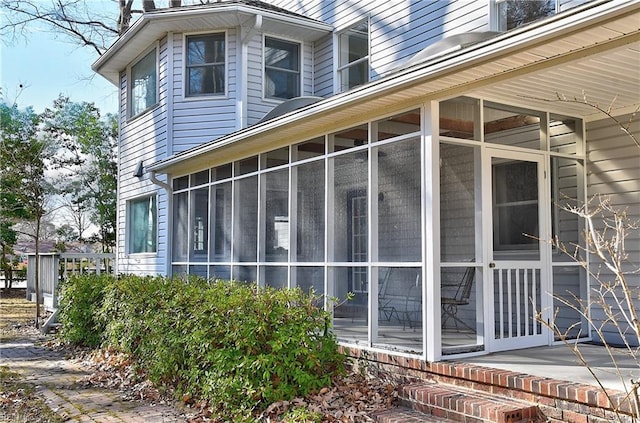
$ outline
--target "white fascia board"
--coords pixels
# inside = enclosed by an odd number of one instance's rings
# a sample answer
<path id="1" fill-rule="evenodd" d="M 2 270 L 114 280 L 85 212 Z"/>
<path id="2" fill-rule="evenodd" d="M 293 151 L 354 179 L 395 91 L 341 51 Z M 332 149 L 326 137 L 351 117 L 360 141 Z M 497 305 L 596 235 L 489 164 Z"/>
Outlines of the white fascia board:
<path id="1" fill-rule="evenodd" d="M 149 37 L 155 40 L 159 39 L 167 33 L 164 24 L 186 22 L 193 18 L 227 14 L 229 16 L 235 16 L 235 21 L 240 24 L 244 18 L 260 15 L 263 19 L 292 27 L 297 27 L 306 39 L 315 39 L 330 33 L 334 29 L 331 25 L 315 20 L 298 17 L 247 5 L 234 3 L 236 4 L 224 4 L 211 8 L 198 7 L 194 8 L 164 9 L 158 11 L 146 13 L 139 19 L 106 50 L 91 66 L 92 70 L 104 77 L 115 85 L 118 85 L 119 73 L 147 46 Z M 180 24 L 171 29 L 175 32 L 181 31 Z M 142 38 L 139 47 L 136 42 L 137 38 Z"/>
<path id="2" fill-rule="evenodd" d="M 587 8 L 579 8 L 579 12 L 564 14 L 557 19 L 552 18 L 539 25 L 532 25 L 520 31 L 511 31 L 487 41 L 459 50 L 453 54 L 426 61 L 346 92 L 335 95 L 312 105 L 271 120 L 255 125 L 154 163 L 146 168 L 158 172 L 165 172 L 174 165 L 190 159 L 283 127 L 330 112 L 337 108 L 342 108 L 384 95 L 392 91 L 427 82 L 460 69 L 531 47 L 598 24 L 628 13 L 640 10 L 640 3 L 634 0 L 629 1 L 601 1 Z M 506 72 L 500 68 L 499 73 Z"/>

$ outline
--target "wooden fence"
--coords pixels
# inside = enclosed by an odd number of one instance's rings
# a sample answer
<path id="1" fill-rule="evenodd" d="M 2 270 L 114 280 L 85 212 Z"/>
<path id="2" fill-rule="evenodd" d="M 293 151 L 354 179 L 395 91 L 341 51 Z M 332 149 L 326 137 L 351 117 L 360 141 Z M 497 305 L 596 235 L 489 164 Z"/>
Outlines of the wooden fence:
<path id="1" fill-rule="evenodd" d="M 54 311 L 58 305 L 58 284 L 72 274 L 100 274 L 104 273 L 108 274 L 112 273 L 115 266 L 115 254 L 111 253 L 103 253 L 99 254 L 87 253 L 47 253 L 43 254 L 39 254 L 39 285 L 41 293 L 42 302 L 48 310 Z M 36 301 L 35 276 L 35 265 L 36 259 L 35 254 L 28 254 L 26 299 Z"/>

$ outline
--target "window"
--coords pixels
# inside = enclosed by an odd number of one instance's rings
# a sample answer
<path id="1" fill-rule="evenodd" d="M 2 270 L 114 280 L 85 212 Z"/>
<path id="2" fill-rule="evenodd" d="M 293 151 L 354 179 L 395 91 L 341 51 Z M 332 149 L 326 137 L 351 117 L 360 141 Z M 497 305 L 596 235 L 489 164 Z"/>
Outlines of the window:
<path id="1" fill-rule="evenodd" d="M 130 89 L 129 93 L 130 99 L 130 116 L 135 116 L 150 108 L 157 103 L 157 79 L 156 56 L 156 49 L 153 49 L 134 65 L 130 68 Z"/>
<path id="2" fill-rule="evenodd" d="M 495 251 L 537 250 L 538 246 L 539 227 L 538 204 L 538 168 L 536 162 L 516 161 L 505 161 L 494 157 L 492 166 L 493 172 L 493 179 L 494 247 Z"/>
<path id="3" fill-rule="evenodd" d="M 186 37 L 186 96 L 196 96 L 224 94 L 225 90 L 225 33 L 217 33 L 215 34 L 195 35 Z"/>
<path id="4" fill-rule="evenodd" d="M 340 91 L 345 91 L 356 86 L 361 85 L 369 81 L 369 26 L 368 21 L 363 21 L 341 33 L 338 41 L 339 45 L 338 78 Z"/>
<path id="5" fill-rule="evenodd" d="M 496 0 L 497 16 L 497 28 L 500 32 L 512 29 L 534 21 L 544 17 L 550 16 L 556 13 L 556 0 L 532 0 L 528 1 L 516 0 Z"/>
<path id="6" fill-rule="evenodd" d="M 267 37 L 265 37 L 265 98 L 289 99 L 300 96 L 300 44 Z"/>
<path id="7" fill-rule="evenodd" d="M 129 254 L 156 252 L 157 234 L 157 217 L 156 196 L 150 196 L 129 201 L 129 224 L 128 228 L 129 250 Z"/>

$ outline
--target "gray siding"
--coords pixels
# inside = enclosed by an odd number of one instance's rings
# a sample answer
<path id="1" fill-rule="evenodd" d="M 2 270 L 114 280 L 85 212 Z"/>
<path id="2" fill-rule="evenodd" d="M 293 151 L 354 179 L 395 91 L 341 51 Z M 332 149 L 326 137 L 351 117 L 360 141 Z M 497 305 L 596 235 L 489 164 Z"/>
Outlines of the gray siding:
<path id="1" fill-rule="evenodd" d="M 262 79 L 263 75 L 262 68 L 263 59 L 262 54 L 262 48 L 263 44 L 262 35 L 261 33 L 253 37 L 248 46 L 249 49 L 247 61 L 247 84 L 248 92 L 247 96 L 248 110 L 248 122 L 254 122 L 258 120 L 274 107 L 278 103 L 263 100 L 263 90 Z"/>
<path id="2" fill-rule="evenodd" d="M 610 199 L 612 205 L 619 210 L 626 209 L 629 222 L 638 222 L 640 218 L 640 149 L 629 136 L 625 135 L 614 121 L 610 119 L 597 121 L 587 124 L 587 148 L 588 160 L 587 167 L 588 199 L 598 195 L 603 195 Z M 630 273 L 640 265 L 640 231 L 636 230 L 628 231 L 625 246 L 628 257 L 626 269 L 629 273 L 625 276 L 628 282 L 634 289 L 640 289 L 640 273 Z M 610 341 L 619 342 L 619 337 L 615 328 L 607 325 L 605 335 Z M 603 317 L 602 309 L 596 306 L 592 311 L 594 319 L 599 322 Z M 632 128 L 635 137 L 640 138 L 640 122 L 636 119 Z M 598 271 L 600 263 L 595 257 L 591 256 L 591 271 Z M 599 278 L 603 282 L 612 281 L 612 275 L 607 273 L 603 270 Z M 598 281 L 592 278 L 591 283 L 592 290 L 599 287 Z M 630 115 L 619 117 L 620 122 L 629 122 Z M 597 226 L 602 228 L 602 222 L 596 219 Z M 636 308 L 640 307 L 640 302 L 636 302 Z"/>
<path id="3" fill-rule="evenodd" d="M 173 61 L 173 147 L 169 154 L 183 151 L 232 132 L 236 129 L 236 86 L 237 72 L 235 59 L 237 50 L 236 29 L 228 29 L 227 34 L 227 68 L 226 95 L 201 98 L 191 98 L 185 97 L 184 63 L 184 34 L 180 33 L 174 34 Z"/>
<path id="4" fill-rule="evenodd" d="M 313 70 L 314 74 L 314 91 L 313 95 L 327 97 L 333 94 L 333 36 L 329 35 L 315 42 Z"/>
<path id="5" fill-rule="evenodd" d="M 118 271 L 122 273 L 155 274 L 161 274 L 165 272 L 163 259 L 166 255 L 167 244 L 166 231 L 167 224 L 166 205 L 166 195 L 146 178 L 137 178 L 132 176 L 140 161 L 149 164 L 167 156 L 167 118 L 165 113 L 168 93 L 167 43 L 165 39 L 160 42 L 160 62 L 158 79 L 159 95 L 159 101 L 158 106 L 132 119 L 121 118 L 120 131 L 118 197 L 117 247 L 118 255 L 117 259 Z M 126 245 L 126 209 L 128 200 L 158 194 L 158 218 L 159 222 L 157 254 L 144 254 L 128 255 Z M 127 76 L 125 72 L 121 76 L 121 109 L 126 111 L 127 97 Z"/>
<path id="6" fill-rule="evenodd" d="M 371 2 L 347 2 L 332 0 L 318 0 L 301 3 L 295 0 L 274 0 L 270 2 L 297 13 L 332 24 L 338 31 L 370 16 L 371 64 L 371 80 L 375 79 L 396 68 L 427 46 L 449 35 L 467 32 L 489 30 L 489 1 L 458 1 L 454 2 L 409 0 L 388 2 L 377 1 Z M 315 84 L 316 95 L 326 96 L 332 94 L 333 76 L 333 69 L 331 40 L 323 40 L 316 43 Z"/>

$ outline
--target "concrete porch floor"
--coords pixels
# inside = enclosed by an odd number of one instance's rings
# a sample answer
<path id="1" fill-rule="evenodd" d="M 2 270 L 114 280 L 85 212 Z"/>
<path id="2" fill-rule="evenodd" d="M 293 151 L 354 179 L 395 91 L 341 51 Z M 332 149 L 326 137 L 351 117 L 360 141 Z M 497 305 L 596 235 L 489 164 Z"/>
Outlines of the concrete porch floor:
<path id="1" fill-rule="evenodd" d="M 536 376 L 545 377 L 597 386 L 597 381 L 585 366 L 580 363 L 575 355 L 569 347 L 565 345 L 530 348 L 519 350 L 494 353 L 484 356 L 454 360 L 459 362 L 512 371 Z M 637 381 L 640 377 L 640 363 L 627 352 L 617 349 L 614 355 L 615 364 L 604 346 L 585 343 L 581 343 L 577 347 L 597 377 L 605 388 L 621 391 L 628 391 L 631 387 L 631 380 Z M 638 357 L 640 360 L 640 350 L 638 350 Z"/>

